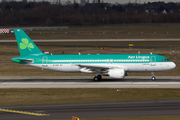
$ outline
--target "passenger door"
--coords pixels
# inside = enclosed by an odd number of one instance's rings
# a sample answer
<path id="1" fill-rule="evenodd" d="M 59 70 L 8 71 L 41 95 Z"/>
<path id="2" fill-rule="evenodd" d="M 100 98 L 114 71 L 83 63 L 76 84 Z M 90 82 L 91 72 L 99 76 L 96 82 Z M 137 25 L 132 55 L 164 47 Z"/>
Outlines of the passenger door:
<path id="1" fill-rule="evenodd" d="M 151 56 L 150 65 L 152 66 L 156 66 L 156 57 L 155 56 Z"/>
<path id="2" fill-rule="evenodd" d="M 44 68 L 48 68 L 48 63 L 47 65 L 48 57 L 46 56 L 45 55 L 42 59 L 42 70 Z"/>

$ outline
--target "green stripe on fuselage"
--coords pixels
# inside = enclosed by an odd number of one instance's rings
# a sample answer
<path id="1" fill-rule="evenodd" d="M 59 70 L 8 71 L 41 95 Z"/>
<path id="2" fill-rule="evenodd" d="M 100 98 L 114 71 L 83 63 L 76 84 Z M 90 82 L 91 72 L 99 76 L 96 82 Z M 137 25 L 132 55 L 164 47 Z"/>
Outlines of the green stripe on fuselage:
<path id="1" fill-rule="evenodd" d="M 160 55 L 152 54 L 103 54 L 97 55 L 94 54 L 90 55 L 45 55 L 35 56 L 31 55 L 26 57 L 26 59 L 32 59 L 34 60 L 33 64 L 42 64 L 43 62 L 49 64 L 60 64 L 77 63 L 141 63 L 158 62 L 169 62 L 166 57 Z M 13 61 L 16 62 L 18 61 Z M 19 56 L 18 58 L 20 58 Z"/>

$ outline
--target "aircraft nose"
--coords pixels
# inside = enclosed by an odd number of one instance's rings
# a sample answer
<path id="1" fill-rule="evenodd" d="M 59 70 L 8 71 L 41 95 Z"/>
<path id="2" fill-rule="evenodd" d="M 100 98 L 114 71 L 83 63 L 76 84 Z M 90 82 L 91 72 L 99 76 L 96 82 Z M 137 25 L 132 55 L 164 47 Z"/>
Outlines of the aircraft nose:
<path id="1" fill-rule="evenodd" d="M 176 66 L 177 65 L 173 62 L 171 62 L 170 66 L 173 70 Z"/>

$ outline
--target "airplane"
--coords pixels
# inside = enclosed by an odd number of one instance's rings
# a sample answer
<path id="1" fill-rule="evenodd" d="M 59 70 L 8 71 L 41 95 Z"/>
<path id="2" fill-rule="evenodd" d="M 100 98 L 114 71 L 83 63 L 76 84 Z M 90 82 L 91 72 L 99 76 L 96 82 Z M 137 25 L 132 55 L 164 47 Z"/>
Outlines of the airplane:
<path id="1" fill-rule="evenodd" d="M 67 54 L 59 55 L 48 55 L 42 52 L 28 36 L 22 29 L 14 29 L 15 36 L 17 41 L 17 44 L 19 49 L 20 55 L 19 57 L 15 57 L 11 59 L 14 62 L 26 65 L 48 70 L 63 72 L 76 72 L 89 73 L 96 74 L 93 81 L 97 81 L 102 79 L 102 75 L 104 76 L 108 76 L 112 78 L 121 79 L 128 75 L 129 72 L 151 72 L 153 81 L 156 79 L 154 73 L 154 72 L 170 70 L 175 68 L 176 64 L 170 61 L 165 57 L 161 55 L 153 54 L 94 54 L 88 55 L 90 54 L 65 55 Z"/>

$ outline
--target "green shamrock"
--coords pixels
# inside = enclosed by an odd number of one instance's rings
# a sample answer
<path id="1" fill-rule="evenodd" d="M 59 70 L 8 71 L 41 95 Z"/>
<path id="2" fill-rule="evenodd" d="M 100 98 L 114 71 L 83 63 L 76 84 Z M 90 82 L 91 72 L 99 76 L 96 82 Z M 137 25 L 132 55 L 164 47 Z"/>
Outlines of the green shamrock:
<path id="1" fill-rule="evenodd" d="M 26 49 L 27 48 L 31 51 L 32 48 L 33 50 L 34 46 L 31 42 L 30 44 L 29 41 L 27 38 L 22 38 L 21 42 L 22 41 L 23 42 L 18 45 L 20 45 L 20 49 Z"/>

